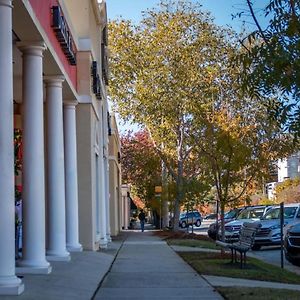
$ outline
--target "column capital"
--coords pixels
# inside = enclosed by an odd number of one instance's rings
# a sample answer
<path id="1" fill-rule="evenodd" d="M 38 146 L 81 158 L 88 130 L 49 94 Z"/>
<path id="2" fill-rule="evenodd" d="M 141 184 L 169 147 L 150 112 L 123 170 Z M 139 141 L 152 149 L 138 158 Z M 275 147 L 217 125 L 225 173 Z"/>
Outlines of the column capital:
<path id="1" fill-rule="evenodd" d="M 21 41 L 23 42 L 17 42 L 17 46 L 22 53 L 27 54 L 39 56 L 43 56 L 42 54 L 47 48 L 45 43 L 40 41 L 36 42 L 36 41 L 29 42 L 25 42 Z"/>
<path id="2" fill-rule="evenodd" d="M 51 86 L 62 87 L 62 83 L 65 81 L 65 77 L 62 75 L 48 75 L 50 76 L 45 76 L 43 77 L 44 81 L 47 85 L 47 86 Z"/>
<path id="3" fill-rule="evenodd" d="M 74 107 L 78 105 L 78 101 L 76 100 L 64 100 L 63 103 L 64 106 L 67 107 Z"/>
<path id="4" fill-rule="evenodd" d="M 13 0 L 0 0 L 0 6 L 6 6 L 12 8 L 13 8 L 12 1 Z"/>

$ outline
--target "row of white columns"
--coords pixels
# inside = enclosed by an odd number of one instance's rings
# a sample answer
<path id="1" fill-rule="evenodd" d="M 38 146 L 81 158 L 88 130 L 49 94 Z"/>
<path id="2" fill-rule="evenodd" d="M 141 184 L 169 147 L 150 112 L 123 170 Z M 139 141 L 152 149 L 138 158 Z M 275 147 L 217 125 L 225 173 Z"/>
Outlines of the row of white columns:
<path id="1" fill-rule="evenodd" d="M 81 251 L 82 247 L 79 242 L 78 233 L 77 159 L 76 152 L 76 127 L 75 110 L 76 102 L 69 102 L 63 105 L 62 94 L 62 86 L 63 78 L 59 76 L 45 78 L 46 90 L 47 121 L 46 125 L 47 139 L 47 173 L 45 178 L 45 167 L 43 89 L 42 59 L 45 48 L 44 43 L 36 43 L 26 44 L 22 43 L 18 45 L 23 55 L 23 125 L 23 168 L 22 172 L 23 224 L 22 259 L 17 263 L 19 273 L 33 273 L 38 274 L 51 272 L 51 267 L 48 260 L 70 260 L 70 255 L 68 251 Z M 25 286 L 15 274 L 15 245 L 14 171 L 13 126 L 13 86 L 12 63 L 12 0 L 0 0 L 0 137 L 0 167 L 1 171 L 0 182 L 0 241 L 6 241 L 0 244 L 0 294 L 21 294 Z M 45 198 L 47 203 L 47 234 L 46 236 Z M 47 184 L 45 189 L 45 179 Z"/>
<path id="2" fill-rule="evenodd" d="M 82 248 L 78 240 L 78 197 L 74 195 L 77 191 L 76 140 L 75 103 L 66 103 L 65 108 L 66 123 L 64 127 L 63 114 L 62 83 L 65 79 L 61 76 L 50 76 L 43 78 L 46 85 L 46 140 L 47 146 L 46 153 L 47 173 L 45 179 L 44 152 L 44 125 L 42 59 L 45 48 L 43 42 L 33 44 L 18 44 L 19 49 L 23 52 L 23 156 L 22 184 L 23 188 L 22 194 L 23 202 L 23 249 L 22 258 L 17 264 L 19 273 L 31 273 L 40 274 L 52 272 L 48 260 L 65 261 L 70 260 L 70 255 L 67 249 L 67 243 L 72 251 L 81 251 Z M 45 211 L 47 211 L 47 236 L 45 232 Z M 67 174 L 71 175 L 71 179 L 65 177 L 65 169 Z M 70 213 L 70 215 L 66 214 L 66 204 Z M 64 153 L 69 159 L 65 160 Z M 45 209 L 45 199 L 47 204 Z M 67 185 L 64 184 L 67 179 Z"/>
<path id="3" fill-rule="evenodd" d="M 22 259 L 17 262 L 17 272 L 22 273 L 47 274 L 51 272 L 50 260 L 70 260 L 70 251 L 81 251 L 82 247 L 79 242 L 78 229 L 78 196 L 76 140 L 76 100 L 63 103 L 62 86 L 64 80 L 63 76 L 53 76 L 43 77 L 43 53 L 46 49 L 45 44 L 41 43 L 21 43 L 17 45 L 22 53 L 23 59 L 23 76 L 22 80 L 23 110 L 22 122 L 23 136 L 23 168 L 22 172 L 23 224 Z M 15 237 L 14 175 L 13 122 L 12 25 L 12 0 L 0 0 L 0 135 L 0 167 L 1 171 L 0 182 L 0 240 L 6 242 L 0 244 L 0 294 L 20 294 L 24 289 L 23 283 L 15 274 Z M 107 107 L 102 104 L 101 109 L 102 117 L 100 121 L 101 147 L 100 172 L 100 187 L 107 187 L 101 189 L 100 213 L 101 233 L 100 247 L 105 248 L 110 240 L 108 173 Z M 46 131 L 44 131 L 43 82 L 46 87 Z M 46 141 L 43 133 L 46 132 Z"/>

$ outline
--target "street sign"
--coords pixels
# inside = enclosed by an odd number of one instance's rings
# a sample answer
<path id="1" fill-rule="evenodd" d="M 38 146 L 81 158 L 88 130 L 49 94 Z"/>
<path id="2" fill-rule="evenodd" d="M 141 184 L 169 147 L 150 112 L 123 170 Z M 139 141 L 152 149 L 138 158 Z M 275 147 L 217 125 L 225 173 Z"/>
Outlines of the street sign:
<path id="1" fill-rule="evenodd" d="M 155 193 L 162 193 L 162 186 L 155 186 Z"/>

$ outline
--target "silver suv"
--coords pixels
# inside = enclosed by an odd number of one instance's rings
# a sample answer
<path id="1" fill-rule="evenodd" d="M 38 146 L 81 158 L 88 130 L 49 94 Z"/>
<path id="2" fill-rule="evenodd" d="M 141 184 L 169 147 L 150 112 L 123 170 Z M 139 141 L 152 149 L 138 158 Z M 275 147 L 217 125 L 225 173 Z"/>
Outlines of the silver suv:
<path id="1" fill-rule="evenodd" d="M 262 246 L 277 245 L 281 243 L 280 222 L 280 206 L 275 206 L 265 214 L 265 216 L 261 219 L 260 223 L 262 224 L 261 228 L 257 231 L 255 239 L 255 243 L 253 249 L 258 250 Z M 300 222 L 300 203 L 294 203 L 290 204 L 284 204 L 284 224 L 285 228 L 289 227 L 290 225 L 295 224 Z"/>
<path id="2" fill-rule="evenodd" d="M 239 238 L 239 236 L 240 230 L 244 222 L 252 222 L 259 221 L 261 217 L 262 217 L 273 207 L 271 206 L 250 206 L 252 207 L 247 207 L 239 213 L 239 214 L 235 220 L 225 224 L 225 241 L 228 242 L 236 242 Z M 221 233 L 221 228 L 219 231 L 219 237 Z"/>

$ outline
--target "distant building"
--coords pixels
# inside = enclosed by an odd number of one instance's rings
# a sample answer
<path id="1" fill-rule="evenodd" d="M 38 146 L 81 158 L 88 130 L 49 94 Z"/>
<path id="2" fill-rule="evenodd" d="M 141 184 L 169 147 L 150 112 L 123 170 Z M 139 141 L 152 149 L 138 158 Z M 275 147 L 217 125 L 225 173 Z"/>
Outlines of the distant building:
<path id="1" fill-rule="evenodd" d="M 273 199 L 275 195 L 274 192 L 275 188 L 278 183 L 282 182 L 287 179 L 295 179 L 296 177 L 300 177 L 300 152 L 298 152 L 286 158 L 277 160 L 277 172 L 276 171 L 275 173 L 275 168 L 271 167 L 270 172 L 273 179 L 276 172 L 277 174 L 277 182 L 270 182 L 265 185 L 265 192 L 268 198 L 269 199 Z"/>
<path id="2" fill-rule="evenodd" d="M 293 179 L 297 177 L 300 177 L 300 152 L 297 152 L 297 153 L 290 156 L 290 157 L 278 160 L 278 182 L 282 182 L 286 179 L 288 178 Z"/>
<path id="3" fill-rule="evenodd" d="M 279 183 L 276 182 L 269 182 L 271 183 L 267 183 L 265 187 L 266 188 L 266 192 L 265 190 L 268 199 L 273 199 L 275 197 L 275 193 L 274 193 L 276 185 Z"/>

